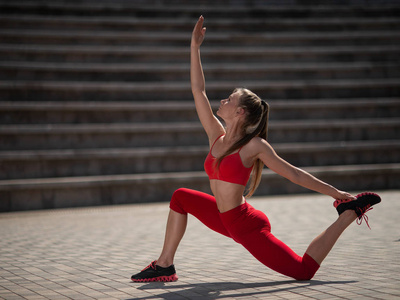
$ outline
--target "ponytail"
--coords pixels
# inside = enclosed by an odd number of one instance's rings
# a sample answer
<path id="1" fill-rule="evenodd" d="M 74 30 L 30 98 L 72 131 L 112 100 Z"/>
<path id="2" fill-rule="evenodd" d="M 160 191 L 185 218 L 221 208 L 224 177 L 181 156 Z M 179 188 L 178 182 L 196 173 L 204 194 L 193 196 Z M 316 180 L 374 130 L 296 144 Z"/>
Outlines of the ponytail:
<path id="1" fill-rule="evenodd" d="M 259 159 L 257 159 L 254 164 L 253 170 L 251 176 L 250 184 L 245 197 L 251 197 L 254 193 L 258 187 L 261 181 L 262 174 L 262 170 L 265 164 Z M 263 106 L 263 111 L 261 119 L 259 124 L 255 131 L 258 133 L 251 138 L 258 136 L 266 140 L 267 140 L 268 132 L 269 107 L 269 106 L 265 101 L 261 100 L 262 108 Z"/>
<path id="2" fill-rule="evenodd" d="M 269 112 L 269 105 L 248 89 L 240 88 L 233 91 L 241 93 L 240 100 L 240 105 L 245 109 L 247 117 L 243 126 L 244 132 L 243 137 L 232 145 L 217 161 L 217 168 L 225 157 L 244 146 L 254 138 L 258 136 L 266 140 L 267 139 Z M 251 197 L 254 193 L 260 183 L 261 179 L 262 171 L 264 164 L 261 160 L 257 159 L 254 165 L 248 190 L 245 197 Z"/>

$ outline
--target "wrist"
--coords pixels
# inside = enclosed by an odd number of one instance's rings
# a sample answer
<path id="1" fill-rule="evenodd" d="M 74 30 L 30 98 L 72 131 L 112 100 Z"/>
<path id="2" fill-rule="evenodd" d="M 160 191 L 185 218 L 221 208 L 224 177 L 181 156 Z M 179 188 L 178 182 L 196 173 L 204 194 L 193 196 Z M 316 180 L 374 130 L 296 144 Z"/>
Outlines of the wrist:
<path id="1" fill-rule="evenodd" d="M 332 191 L 331 190 L 330 196 L 335 199 L 339 199 L 341 196 L 340 192 L 339 191 L 339 190 L 332 186 L 330 186 Z"/>

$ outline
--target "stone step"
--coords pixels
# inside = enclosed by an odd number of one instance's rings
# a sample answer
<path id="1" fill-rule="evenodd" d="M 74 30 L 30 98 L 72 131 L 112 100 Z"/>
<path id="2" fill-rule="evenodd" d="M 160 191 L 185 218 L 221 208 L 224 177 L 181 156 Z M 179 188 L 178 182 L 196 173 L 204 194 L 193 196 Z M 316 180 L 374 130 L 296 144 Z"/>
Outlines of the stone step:
<path id="1" fill-rule="evenodd" d="M 125 1 L 88 0 L 20 1 L 0 1 L 0 170 L 0 211 L 157 201 L 168 201 L 173 191 L 182 186 L 209 191 L 209 183 L 202 166 L 208 147 L 208 141 L 194 110 L 189 79 L 189 44 L 193 24 L 201 13 L 206 17 L 207 38 L 201 51 L 206 74 L 208 95 L 211 100 L 226 98 L 235 86 L 246 86 L 271 102 L 271 116 L 269 140 L 282 157 L 341 189 L 348 190 L 400 188 L 399 140 L 400 124 L 399 112 L 400 6 L 365 3 L 356 5 L 321 5 L 287 5 L 289 0 L 283 0 L 276 6 L 262 6 L 260 0 L 218 2 L 205 0 L 194 5 L 190 0 Z M 306 191 L 266 170 L 258 194 L 294 193 Z M 213 109 L 218 108 L 218 101 L 212 101 Z"/>
<path id="2" fill-rule="evenodd" d="M 205 15 L 205 25 L 214 32 L 220 32 L 228 30 L 251 32 L 326 31 L 355 31 L 385 30 L 390 31 L 400 29 L 400 21 L 397 16 L 371 17 L 338 16 L 332 17 L 324 16 L 319 17 L 295 18 L 278 18 L 277 16 L 270 18 L 264 16 L 254 17 L 249 17 L 241 16 L 240 18 L 234 17 L 223 18 L 219 15 L 213 17 Z M 137 18 L 126 15 L 117 17 L 107 16 L 64 16 L 25 14 L 12 15 L 0 15 L 0 24 L 1 28 L 14 28 L 47 29 L 58 30 L 56 29 L 107 30 L 142 31 L 165 31 L 184 32 L 191 33 L 194 24 L 200 15 L 199 9 L 195 16 L 185 18 L 181 17 L 175 18 L 172 16 Z"/>
<path id="3" fill-rule="evenodd" d="M 42 81 L 0 81 L 0 97 L 3 101 L 30 100 L 50 101 L 56 99 L 60 101 L 68 101 L 72 99 L 79 101 L 85 100 L 127 101 L 137 101 L 157 98 L 159 100 L 186 100 L 192 97 L 191 93 L 190 82 L 96 82 L 60 81 L 56 82 Z M 386 97 L 397 97 L 400 93 L 400 78 L 390 78 L 384 79 L 380 79 L 314 80 L 298 80 L 274 81 L 270 80 L 246 81 L 217 81 L 207 82 L 207 94 L 210 100 L 223 99 L 235 88 L 243 86 L 252 90 L 262 98 L 266 96 L 270 99 L 285 99 L 292 98 L 303 99 L 331 97 L 335 98 Z"/>
<path id="4" fill-rule="evenodd" d="M 117 175 L 32 179 L 6 180 L 0 180 L 0 212 L 8 211 L 86 206 L 149 202 L 160 201 L 169 201 L 174 190 L 181 187 L 186 187 L 209 192 L 209 182 L 204 171 L 198 172 L 187 172 L 144 174 Z M 310 167 L 304 169 L 319 178 L 343 190 L 365 190 L 396 189 L 400 188 L 400 164 L 391 164 L 356 165 L 338 166 Z M 291 183 L 287 180 L 268 170 L 264 170 L 261 183 L 255 195 L 267 195 L 289 193 L 303 193 L 309 191 Z"/>
<path id="5" fill-rule="evenodd" d="M 181 101 L 164 101 L 128 102 L 68 101 L 64 102 L 52 101 L 47 102 L 39 101 L 14 101 L 10 102 L 0 101 L 0 124 L 61 124 L 92 123 L 149 123 L 162 121 L 167 122 L 197 122 L 198 118 L 192 99 Z M 273 120 L 336 119 L 375 118 L 394 118 L 400 116 L 400 98 L 386 98 L 358 99 L 354 98 L 346 99 L 321 99 L 299 100 L 268 100 L 271 111 L 269 118 Z M 212 100 L 211 104 L 214 111 L 218 109 L 220 102 Z"/>
<path id="6" fill-rule="evenodd" d="M 190 70 L 190 64 L 170 64 L 166 63 L 154 65 L 135 63 L 104 64 L 86 63 L 57 63 L 35 62 L 10 62 L 0 61 L 0 80 L 81 81 L 121 81 L 125 82 L 160 81 L 188 81 Z M 238 80 L 245 78 L 249 80 L 296 80 L 300 78 L 304 80 L 347 79 L 358 79 L 393 78 L 400 77 L 400 62 L 387 62 L 381 63 L 361 62 L 353 63 L 274 63 L 270 64 L 262 63 L 253 63 L 249 64 L 239 63 L 232 64 L 212 63 L 203 65 L 204 70 L 207 81 Z"/>
<path id="7" fill-rule="evenodd" d="M 174 123 L 106 124 L 82 124 L 4 125 L 0 126 L 0 140 L 1 138 L 0 150 L 25 150 L 60 149 L 112 148 L 161 147 L 186 146 L 207 145 L 208 141 L 200 122 L 180 122 Z M 356 140 L 376 140 L 399 139 L 400 127 L 400 118 L 374 119 L 325 120 L 274 121 L 269 124 L 269 141 L 273 143 L 300 142 L 347 141 Z"/>
<path id="8" fill-rule="evenodd" d="M 32 61 L 55 62 L 82 62 L 86 63 L 93 62 L 126 63 L 143 63 L 158 64 L 163 62 L 174 63 L 188 63 L 190 58 L 190 47 L 122 46 L 66 45 L 34 45 L 0 44 L 0 56 L 3 61 Z M 241 61 L 243 63 L 269 63 L 290 62 L 294 63 L 305 62 L 363 62 L 367 61 L 376 62 L 391 62 L 400 60 L 400 46 L 392 45 L 355 46 L 301 47 L 278 47 L 274 46 L 258 47 L 209 47 L 205 46 L 201 49 L 203 63 L 225 63 Z"/>
<path id="9" fill-rule="evenodd" d="M 161 43 L 165 46 L 187 46 L 191 33 L 189 32 L 136 31 L 132 32 L 118 31 L 90 30 L 84 31 L 80 29 L 70 30 L 61 29 L 56 31 L 47 29 L 38 30 L 22 28 L 24 29 L 4 29 L 0 30 L 0 39 L 4 43 L 19 44 L 76 45 L 119 45 L 126 46 L 139 44 L 149 46 L 157 46 Z M 399 31 L 354 31 L 320 32 L 316 31 L 312 32 L 287 32 L 245 33 L 227 30 L 222 33 L 215 32 L 207 33 L 207 42 L 208 46 L 242 45 L 247 47 L 252 46 L 302 46 L 306 45 L 315 46 L 325 46 L 329 45 L 333 46 L 360 45 L 398 45 L 400 42 L 400 35 Z"/>
<path id="10" fill-rule="evenodd" d="M 11 1 L 2 0 L 0 3 L 1 11 L 6 14 L 24 14 L 29 13 L 42 14 L 92 16 L 111 15 L 119 16 L 128 15 L 137 18 L 150 17 L 148 16 L 159 17 L 169 16 L 176 18 L 198 17 L 200 13 L 208 16 L 231 17 L 263 17 L 268 19 L 275 18 L 307 18 L 314 17 L 320 19 L 339 16 L 346 17 L 379 17 L 398 16 L 400 2 L 395 0 L 387 1 L 379 1 L 384 5 L 374 5 L 370 3 L 353 3 L 349 2 L 342 5 L 336 1 L 324 1 L 315 5 L 310 5 L 311 3 L 300 5 L 293 1 L 264 1 L 228 2 L 202 1 L 201 5 L 195 5 L 190 1 L 156 1 L 153 3 L 141 3 L 122 1 L 77 1 L 72 2 L 58 1 L 47 2 L 37 1 Z M 279 3 L 281 5 L 270 5 Z"/>
<path id="11" fill-rule="evenodd" d="M 155 3 L 141 3 L 122 1 L 76 1 L 72 2 L 58 1 L 47 2 L 21 1 L 11 1 L 2 0 L 0 4 L 1 12 L 5 14 L 25 14 L 56 15 L 61 16 L 65 15 L 90 16 L 130 16 L 134 18 L 161 17 L 170 16 L 174 18 L 196 18 L 201 14 L 212 17 L 229 18 L 252 18 L 256 17 L 268 19 L 277 18 L 319 18 L 317 19 L 344 17 L 395 17 L 399 15 L 399 0 L 380 1 L 378 5 L 374 5 L 369 2 L 351 2 L 324 1 L 315 5 L 309 5 L 313 2 L 308 3 L 292 1 L 266 1 L 226 2 L 209 0 L 195 5 L 190 1 L 155 1 Z"/>
<path id="12" fill-rule="evenodd" d="M 268 16 L 269 12 L 274 14 L 273 9 L 265 11 L 258 10 L 257 13 L 250 11 L 251 15 L 246 15 L 246 8 L 240 8 L 240 17 L 230 14 L 226 14 L 226 7 L 219 9 L 213 9 L 213 13 L 205 13 L 197 7 L 187 16 L 174 16 L 165 12 L 160 16 L 155 16 L 155 6 L 149 15 L 141 14 L 137 10 L 133 13 L 138 17 L 128 13 L 118 16 L 113 16 L 110 10 L 104 16 L 94 13 L 94 6 L 91 6 L 92 14 L 88 16 L 69 14 L 65 12 L 62 16 L 45 11 L 44 7 L 35 12 L 8 12 L 1 6 L 0 24 L 2 28 L 36 28 L 69 29 L 77 28 L 84 29 L 116 29 L 120 30 L 179 31 L 191 32 L 194 23 L 202 13 L 205 17 L 205 25 L 215 31 L 223 31 L 227 29 L 233 29 L 252 32 L 257 31 L 316 31 L 371 30 L 377 29 L 386 30 L 400 29 L 400 25 L 398 17 L 400 13 L 400 6 L 393 7 L 389 6 L 382 10 L 383 6 L 376 8 L 381 9 L 382 16 L 366 15 L 354 15 L 352 10 L 345 7 L 341 14 L 329 15 L 325 11 L 323 15 L 313 15 L 310 7 L 306 7 L 308 15 L 303 17 L 293 17 L 293 15 L 281 16 Z M 326 8 L 334 13 L 335 8 Z M 77 4 L 71 4 L 76 8 Z M 183 13 L 181 7 L 179 13 Z"/>
<path id="13" fill-rule="evenodd" d="M 128 174 L 202 171 L 204 160 L 209 150 L 209 146 L 191 146 L 181 147 L 164 147 L 121 149 L 116 148 L 106 149 L 86 149 L 76 150 L 72 149 L 25 151 L 0 151 L 1 180 L 11 179 L 63 177 Z M 400 140 L 383 140 L 381 141 L 318 142 L 314 143 L 292 143 L 274 144 L 273 146 L 278 155 L 298 167 L 311 166 L 346 165 L 400 162 Z"/>

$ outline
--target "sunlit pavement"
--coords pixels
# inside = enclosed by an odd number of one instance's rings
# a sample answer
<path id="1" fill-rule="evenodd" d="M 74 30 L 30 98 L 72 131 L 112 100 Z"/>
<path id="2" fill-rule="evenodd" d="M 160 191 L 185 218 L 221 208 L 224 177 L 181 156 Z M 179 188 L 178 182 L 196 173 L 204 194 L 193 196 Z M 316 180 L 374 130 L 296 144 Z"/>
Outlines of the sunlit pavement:
<path id="1" fill-rule="evenodd" d="M 400 191 L 380 191 L 383 201 L 368 212 L 370 230 L 364 222 L 360 227 L 354 222 L 341 237 L 315 276 L 311 281 L 297 282 L 265 267 L 252 257 L 242 246 L 227 238 L 211 231 L 191 216 L 188 227 L 175 259 L 175 264 L 179 278 L 178 282 L 138 284 L 130 282 L 130 276 L 144 268 L 153 260 L 157 258 L 162 246 L 167 215 L 169 209 L 167 203 L 98 207 L 7 213 L 0 214 L 0 298 L 9 299 L 305 299 L 400 299 Z M 310 241 L 335 220 L 337 216 L 330 197 L 314 194 L 254 198 L 249 200 L 253 206 L 265 212 L 271 221 L 273 233 L 300 254 L 304 253 Z"/>

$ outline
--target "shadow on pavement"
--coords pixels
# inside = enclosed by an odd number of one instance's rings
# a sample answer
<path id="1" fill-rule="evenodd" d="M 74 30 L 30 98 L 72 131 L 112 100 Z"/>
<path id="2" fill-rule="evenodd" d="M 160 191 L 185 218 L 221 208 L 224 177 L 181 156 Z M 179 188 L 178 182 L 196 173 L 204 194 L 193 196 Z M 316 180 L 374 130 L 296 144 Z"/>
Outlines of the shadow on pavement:
<path id="1" fill-rule="evenodd" d="M 321 281 L 315 280 L 300 282 L 302 281 L 290 280 L 286 281 L 269 282 L 255 283 L 225 282 L 204 283 L 194 284 L 169 285 L 171 284 L 161 282 L 147 283 L 136 288 L 140 290 L 164 289 L 169 290 L 162 294 L 157 294 L 157 298 L 166 299 L 182 298 L 186 297 L 192 299 L 192 298 L 205 299 L 219 299 L 237 297 L 242 297 L 266 294 L 285 291 L 292 291 L 301 288 L 312 286 L 324 285 L 341 284 L 353 283 L 357 281 Z M 256 290 L 247 292 L 245 291 L 240 292 L 239 290 L 256 288 L 266 288 L 270 288 L 265 291 Z M 133 299 L 153 299 L 156 295 L 149 295 L 148 297 L 132 298 Z M 237 291 L 237 293 L 232 293 L 221 295 L 222 291 Z M 138 283 L 131 283 L 136 285 Z"/>

